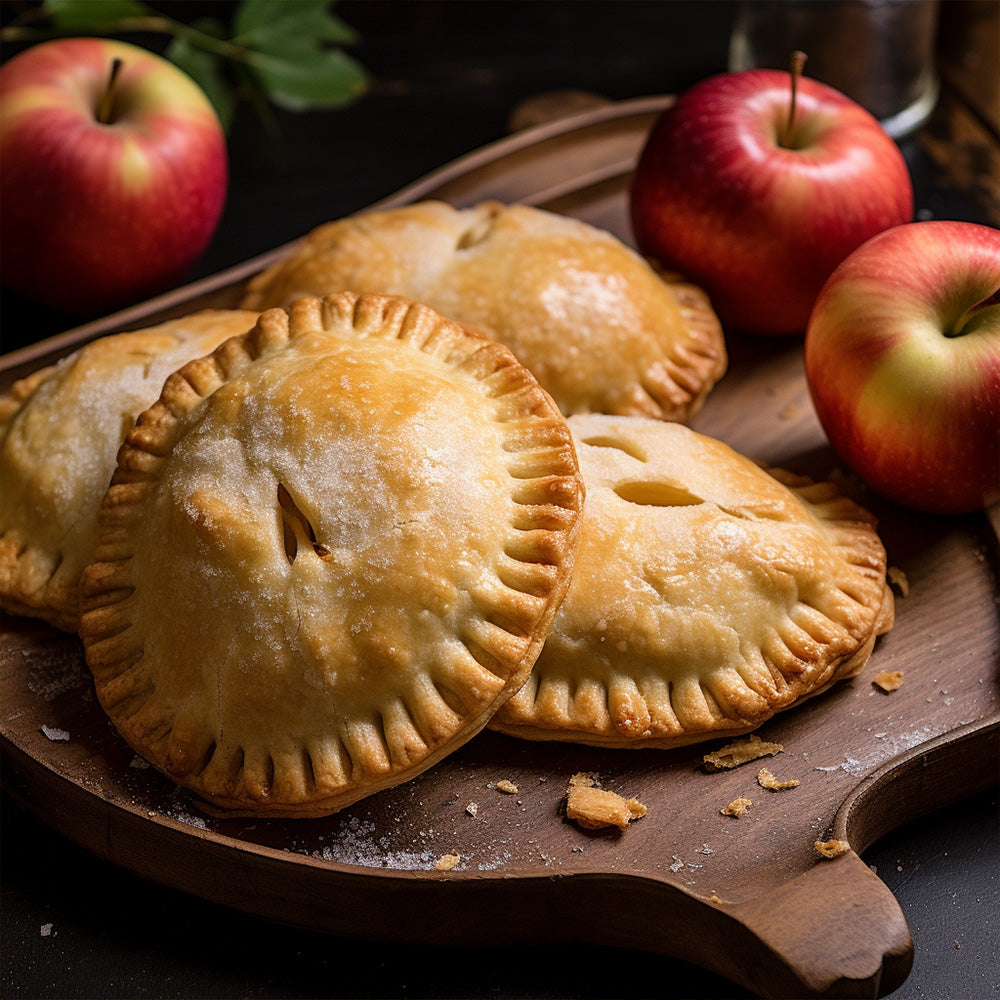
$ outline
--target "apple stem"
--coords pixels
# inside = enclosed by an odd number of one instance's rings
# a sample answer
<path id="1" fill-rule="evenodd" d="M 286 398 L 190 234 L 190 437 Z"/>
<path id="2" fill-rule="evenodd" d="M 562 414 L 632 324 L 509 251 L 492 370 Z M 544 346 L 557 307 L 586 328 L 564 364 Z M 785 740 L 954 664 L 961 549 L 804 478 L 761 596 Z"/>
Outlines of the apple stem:
<path id="1" fill-rule="evenodd" d="M 792 148 L 792 143 L 797 105 L 798 81 L 802 74 L 807 58 L 807 54 L 797 49 L 792 54 L 790 64 L 790 101 L 788 114 L 782 134 L 780 138 L 779 145 L 785 148 Z"/>
<path id="2" fill-rule="evenodd" d="M 123 63 L 121 58 L 117 57 L 112 60 L 107 82 L 99 102 L 97 110 L 97 121 L 103 124 L 111 124 L 112 112 L 115 94 L 115 86 Z"/>
<path id="3" fill-rule="evenodd" d="M 980 314 L 1000 306 L 1000 288 L 996 291 L 969 309 L 959 320 L 951 331 L 945 331 L 945 336 L 957 337 L 969 332 L 969 325 L 973 320 L 977 320 Z"/>

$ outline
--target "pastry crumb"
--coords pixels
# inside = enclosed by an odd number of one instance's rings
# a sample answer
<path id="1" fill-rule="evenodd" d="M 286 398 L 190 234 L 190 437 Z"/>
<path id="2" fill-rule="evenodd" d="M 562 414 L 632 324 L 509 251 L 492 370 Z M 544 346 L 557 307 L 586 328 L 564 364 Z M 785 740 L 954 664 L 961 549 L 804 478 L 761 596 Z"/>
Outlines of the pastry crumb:
<path id="1" fill-rule="evenodd" d="M 731 802 L 720 810 L 720 814 L 730 816 L 739 817 L 745 814 L 752 805 L 752 800 L 744 797 L 739 797 Z"/>
<path id="2" fill-rule="evenodd" d="M 800 409 L 798 405 L 794 403 L 789 403 L 779 412 L 779 419 L 784 420 L 790 420 L 795 418 L 798 416 Z"/>
<path id="3" fill-rule="evenodd" d="M 502 779 L 496 782 L 495 787 L 497 790 L 505 794 L 518 794 L 518 785 L 507 779 Z"/>
<path id="4" fill-rule="evenodd" d="M 765 756 L 772 756 L 785 750 L 782 744 L 765 741 L 755 734 L 751 734 L 747 740 L 737 740 L 703 757 L 703 761 L 706 769 L 712 771 L 733 768 Z"/>
<path id="5" fill-rule="evenodd" d="M 901 596 L 905 597 L 909 595 L 909 581 L 904 571 L 899 568 L 894 566 L 890 566 L 887 571 L 887 577 L 890 584 L 897 589 Z"/>
<path id="6" fill-rule="evenodd" d="M 904 680 L 904 672 L 900 670 L 890 671 L 885 670 L 875 675 L 872 682 L 877 687 L 886 693 L 890 693 L 898 689 L 902 684 Z"/>
<path id="7" fill-rule="evenodd" d="M 624 829 L 634 820 L 646 815 L 647 807 L 636 798 L 626 798 L 614 792 L 596 787 L 596 777 L 580 773 L 573 776 L 569 781 L 566 800 L 566 817 L 586 829 L 599 829 L 610 827 Z"/>
<path id="8" fill-rule="evenodd" d="M 761 768 L 757 775 L 757 781 L 760 786 L 767 789 L 776 791 L 786 789 L 797 787 L 801 782 L 797 779 L 778 780 L 770 770 L 766 768 Z"/>
<path id="9" fill-rule="evenodd" d="M 589 787 L 599 785 L 599 777 L 597 774 L 585 772 L 576 772 L 569 780 L 569 786 L 582 786 Z"/>
<path id="10" fill-rule="evenodd" d="M 724 905 L 726 900 L 721 899 L 717 894 L 713 893 L 708 897 L 708 901 L 715 904 Z"/>
<path id="11" fill-rule="evenodd" d="M 465 808 L 466 813 L 471 816 L 476 816 L 478 812 L 478 803 L 472 801 L 467 804 Z"/>
<path id="12" fill-rule="evenodd" d="M 851 850 L 850 844 L 845 841 L 837 839 L 830 839 L 825 841 L 818 841 L 814 842 L 814 849 L 821 855 L 826 858 L 834 858 Z"/>
<path id="13" fill-rule="evenodd" d="M 456 866 L 461 859 L 459 854 L 453 852 L 449 852 L 441 856 L 435 864 L 435 869 L 439 871 L 450 871 Z"/>

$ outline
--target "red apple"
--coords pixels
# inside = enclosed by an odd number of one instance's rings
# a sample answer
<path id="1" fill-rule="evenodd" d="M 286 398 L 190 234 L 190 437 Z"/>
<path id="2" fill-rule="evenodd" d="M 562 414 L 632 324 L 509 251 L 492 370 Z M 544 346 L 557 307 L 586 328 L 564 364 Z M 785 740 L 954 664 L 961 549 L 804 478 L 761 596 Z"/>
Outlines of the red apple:
<path id="1" fill-rule="evenodd" d="M 750 70 L 709 77 L 681 95 L 653 126 L 637 163 L 630 195 L 633 230 L 639 250 L 668 269 L 683 272 L 707 290 L 725 328 L 771 335 L 803 334 L 816 295 L 837 264 L 864 241 L 885 228 L 912 220 L 913 194 L 909 172 L 900 151 L 871 114 L 834 89 L 810 79 L 797 78 L 794 120 L 786 135 L 791 105 L 791 73 L 772 70 Z"/>
<path id="2" fill-rule="evenodd" d="M 933 513 L 964 513 L 1000 500 L 1000 230 L 964 222 L 930 221 L 906 224 L 879 234 L 855 251 L 834 271 L 815 304 L 804 341 L 807 382 L 821 423 L 840 458 L 876 491 L 902 504 Z"/>
<path id="3" fill-rule="evenodd" d="M 219 220 L 229 180 L 225 137 L 211 104 L 195 83 L 177 67 L 147 50 L 123 42 L 78 37 L 42 43 L 19 54 L 0 67 L 0 277 L 12 291 L 63 312 L 89 316 L 139 300 L 177 283 L 205 248 Z"/>

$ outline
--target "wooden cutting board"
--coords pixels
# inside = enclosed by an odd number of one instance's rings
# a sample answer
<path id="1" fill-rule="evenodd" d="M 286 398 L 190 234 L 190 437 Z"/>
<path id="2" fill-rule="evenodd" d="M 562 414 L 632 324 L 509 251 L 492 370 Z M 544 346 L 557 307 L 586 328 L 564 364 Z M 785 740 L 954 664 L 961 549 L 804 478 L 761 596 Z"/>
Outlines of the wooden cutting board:
<path id="1" fill-rule="evenodd" d="M 847 476 L 849 489 L 878 515 L 891 566 L 899 568 L 909 593 L 897 595 L 896 628 L 880 640 L 863 675 L 769 721 L 758 733 L 785 749 L 764 762 L 779 779 L 797 778 L 799 786 L 775 793 L 756 785 L 759 762 L 730 771 L 707 773 L 701 757 L 722 741 L 672 751 L 614 750 L 523 742 L 488 731 L 417 779 L 321 820 L 219 820 L 200 810 L 197 801 L 141 762 L 115 733 L 96 702 L 77 638 L 7 615 L 0 626 L 0 737 L 4 785 L 14 797 L 56 829 L 93 852 L 152 880 L 267 918 L 314 929 L 392 941 L 507 945 L 548 940 L 593 942 L 665 953 L 705 966 L 766 997 L 876 997 L 895 990 L 910 970 L 913 943 L 896 899 L 857 855 L 891 827 L 997 783 L 1000 724 L 998 537 L 996 516 L 926 517 L 881 502 Z M 434 196 L 465 206 L 483 198 L 526 201 L 587 220 L 628 240 L 627 177 L 651 123 L 670 98 L 656 97 L 612 105 L 524 131 L 457 161 L 379 204 L 386 206 Z M 809 403 L 799 341 L 730 341 L 731 366 L 693 426 L 762 461 L 821 477 L 840 471 Z M 5 357 L 3 384 L 103 333 L 142 326 L 204 305 L 233 305 L 246 278 L 291 248 L 284 247 L 217 276 Z M 642 800 L 649 813 L 624 831 L 586 831 L 566 820 L 562 810 L 568 778 L 579 770 L 598 773 L 604 786 Z M 814 850 L 815 840 L 849 840 L 853 850 L 827 861 Z M 903 670 L 904 684 L 889 695 L 871 680 L 881 670 Z M 741 795 L 754 803 L 740 819 L 720 814 L 720 808 Z M 436 871 L 436 860 L 452 851 L 462 858 L 450 872 Z M 518 790 L 501 792 L 503 778 Z"/>

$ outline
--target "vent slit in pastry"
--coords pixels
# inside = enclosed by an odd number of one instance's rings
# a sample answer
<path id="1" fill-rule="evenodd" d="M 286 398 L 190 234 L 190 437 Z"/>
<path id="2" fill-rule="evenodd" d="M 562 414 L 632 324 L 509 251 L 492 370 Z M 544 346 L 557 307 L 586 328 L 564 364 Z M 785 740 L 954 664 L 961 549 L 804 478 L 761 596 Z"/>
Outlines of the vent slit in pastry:
<path id="1" fill-rule="evenodd" d="M 814 487 L 801 477 L 765 469 L 719 442 L 678 425 L 636 417 L 577 415 L 570 418 L 586 488 L 583 536 L 570 586 L 528 683 L 499 709 L 490 724 L 493 729 L 530 739 L 575 741 L 602 746 L 674 746 L 752 730 L 777 713 L 861 670 L 878 637 L 892 626 L 892 596 L 885 581 L 885 553 L 869 515 L 830 486 Z M 638 476 L 636 456 L 649 456 Z"/>
<path id="2" fill-rule="evenodd" d="M 461 211 L 437 200 L 389 210 L 363 213 L 319 227 L 305 237 L 293 253 L 250 280 L 243 302 L 246 308 L 287 307 L 302 297 L 345 291 L 385 293 L 423 302 L 442 314 L 477 329 L 505 345 L 537 379 L 564 413 L 622 413 L 685 421 L 694 415 L 727 366 L 723 331 L 706 295 L 673 275 L 661 277 L 641 256 L 609 233 L 575 219 L 531 207 L 487 202 Z"/>
<path id="3" fill-rule="evenodd" d="M 101 508 L 97 551 L 81 582 L 81 636 L 98 696 L 122 736 L 145 758 L 217 809 L 238 815 L 321 816 L 412 777 L 470 739 L 526 680 L 568 585 L 579 542 L 583 489 L 571 433 L 554 403 L 507 349 L 409 299 L 345 293 L 264 312 L 251 330 L 165 380 L 162 398 L 135 419 Z M 152 690 L 138 718 L 119 714 L 115 707 L 132 690 Z M 171 732 L 169 749 L 147 737 L 155 728 Z M 202 769 L 200 755 L 213 740 L 217 751 Z M 526 581 L 527 592 L 506 585 L 504 579 Z"/>
<path id="4" fill-rule="evenodd" d="M 329 554 L 329 550 L 317 542 L 315 532 L 307 517 L 295 503 L 285 486 L 279 482 L 277 493 L 285 550 L 289 563 L 294 562 L 301 542 L 309 546 L 320 555 Z"/>
<path id="5" fill-rule="evenodd" d="M 497 215 L 501 210 L 500 205 L 491 205 L 472 225 L 461 233 L 456 242 L 456 250 L 468 250 L 486 241 L 491 235 Z"/>
<path id="6" fill-rule="evenodd" d="M 696 496 L 677 484 L 660 481 L 622 481 L 613 486 L 615 494 L 627 502 L 640 505 L 667 507 L 696 506 L 706 502 L 703 498 Z"/>
<path id="7" fill-rule="evenodd" d="M 582 440 L 583 444 L 593 447 L 616 449 L 640 462 L 644 463 L 648 460 L 646 454 L 636 447 L 634 443 L 609 436 L 593 436 Z"/>

